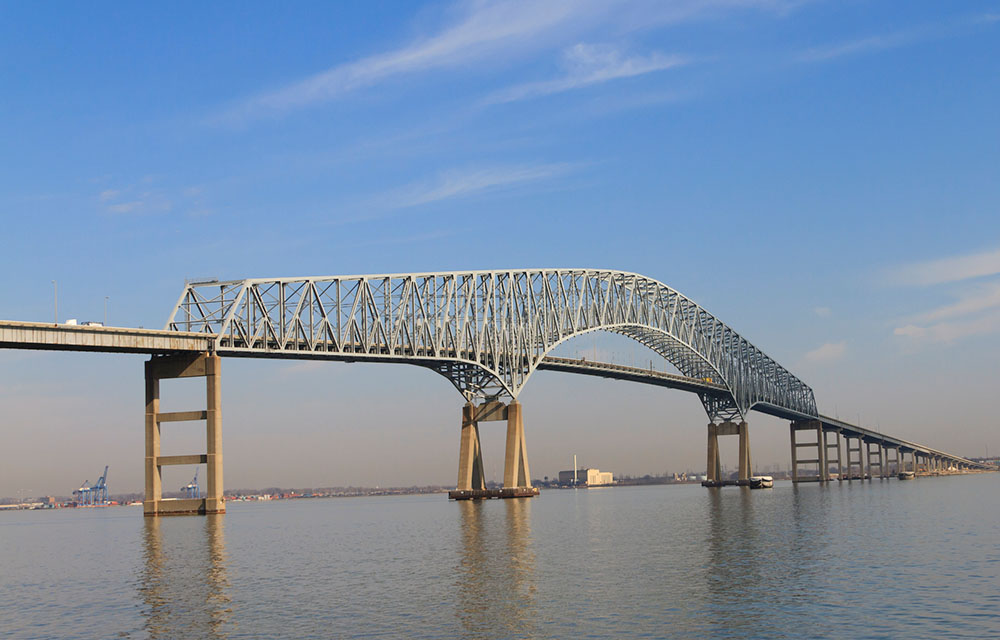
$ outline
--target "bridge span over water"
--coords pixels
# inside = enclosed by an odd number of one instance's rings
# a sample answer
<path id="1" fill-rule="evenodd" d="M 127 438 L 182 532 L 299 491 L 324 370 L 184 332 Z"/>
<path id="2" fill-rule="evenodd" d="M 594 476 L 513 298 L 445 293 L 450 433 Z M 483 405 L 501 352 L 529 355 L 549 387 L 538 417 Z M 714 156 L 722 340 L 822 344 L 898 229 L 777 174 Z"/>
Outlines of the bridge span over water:
<path id="1" fill-rule="evenodd" d="M 519 394 L 535 370 L 546 369 L 650 384 L 697 393 L 708 415 L 708 484 L 723 484 L 718 444 L 719 435 L 739 435 L 739 482 L 748 481 L 751 467 L 747 414 L 753 410 L 790 420 L 792 469 L 794 481 L 888 477 L 890 472 L 996 468 L 818 414 L 812 389 L 697 303 L 658 281 L 634 273 L 586 269 L 512 270 L 207 281 L 186 283 L 163 330 L 99 327 L 37 323 L 0 322 L 0 348 L 47 349 L 151 354 L 146 366 L 146 513 L 223 511 L 221 433 L 220 357 L 284 358 L 405 363 L 426 367 L 447 378 L 464 397 L 456 498 L 487 496 L 478 428 L 479 421 L 507 420 L 503 497 L 533 495 Z M 562 343 L 595 330 L 622 334 L 651 349 L 679 371 L 679 375 L 633 367 L 553 357 L 550 353 Z M 207 499 L 162 501 L 159 469 L 166 464 L 207 464 Z M 160 456 L 160 423 L 191 420 L 207 421 L 207 453 L 188 456 Z M 159 412 L 159 380 L 192 376 L 206 377 L 207 406 L 204 411 Z M 806 443 L 799 440 L 802 432 L 815 433 Z"/>

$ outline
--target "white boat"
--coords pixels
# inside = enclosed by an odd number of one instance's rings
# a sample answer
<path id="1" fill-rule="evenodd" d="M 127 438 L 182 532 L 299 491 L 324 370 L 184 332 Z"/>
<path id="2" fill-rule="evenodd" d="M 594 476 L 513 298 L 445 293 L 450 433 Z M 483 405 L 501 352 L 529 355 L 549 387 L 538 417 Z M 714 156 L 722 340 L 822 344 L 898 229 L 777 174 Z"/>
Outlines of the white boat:
<path id="1" fill-rule="evenodd" d="M 898 475 L 898 480 L 911 480 L 915 478 L 915 475 L 913 471 L 901 471 Z"/>
<path id="2" fill-rule="evenodd" d="M 773 488 L 773 477 L 769 476 L 751 476 L 749 479 L 749 487 L 752 489 L 769 488 Z"/>

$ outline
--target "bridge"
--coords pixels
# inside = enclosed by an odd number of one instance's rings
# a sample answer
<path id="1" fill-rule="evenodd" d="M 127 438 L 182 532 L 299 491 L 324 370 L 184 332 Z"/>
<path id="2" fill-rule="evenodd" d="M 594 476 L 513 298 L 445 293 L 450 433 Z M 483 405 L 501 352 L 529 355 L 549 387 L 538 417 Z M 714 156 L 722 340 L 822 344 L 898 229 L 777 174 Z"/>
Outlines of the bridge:
<path id="1" fill-rule="evenodd" d="M 145 367 L 146 397 L 145 514 L 224 512 L 222 462 L 221 357 L 281 358 L 406 363 L 431 369 L 450 381 L 463 398 L 458 481 L 452 498 L 487 497 L 478 422 L 494 420 L 507 421 L 504 481 L 498 497 L 535 496 L 531 482 L 519 394 L 535 371 L 543 369 L 632 381 L 697 393 L 709 418 L 707 456 L 708 486 L 723 485 L 718 438 L 729 434 L 739 436 L 738 484 L 749 481 L 751 464 L 747 415 L 754 410 L 790 421 L 792 480 L 825 482 L 889 476 L 902 471 L 937 473 L 949 470 L 997 470 L 992 466 L 820 415 L 811 388 L 701 306 L 659 281 L 633 273 L 588 269 L 511 270 L 341 276 L 189 282 L 184 287 L 163 330 L 99 327 L 38 323 L 0 322 L 0 348 L 44 349 L 151 354 Z M 564 342 L 593 331 L 617 332 L 649 348 L 678 370 L 679 375 L 635 367 L 553 357 L 550 352 Z M 203 411 L 159 412 L 159 381 L 179 377 L 205 377 L 207 405 Z M 205 499 L 162 500 L 161 466 L 200 463 L 207 464 Z M 206 453 L 184 456 L 160 456 L 160 423 L 196 420 L 206 421 Z"/>

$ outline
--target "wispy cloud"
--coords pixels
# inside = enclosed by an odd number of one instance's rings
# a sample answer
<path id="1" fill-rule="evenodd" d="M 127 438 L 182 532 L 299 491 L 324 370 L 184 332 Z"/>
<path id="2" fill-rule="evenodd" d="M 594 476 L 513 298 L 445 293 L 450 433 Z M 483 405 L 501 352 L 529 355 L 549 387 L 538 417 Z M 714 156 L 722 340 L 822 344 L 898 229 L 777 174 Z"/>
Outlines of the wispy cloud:
<path id="1" fill-rule="evenodd" d="M 437 176 L 433 181 L 412 184 L 382 198 L 376 204 L 392 209 L 406 208 L 450 199 L 467 197 L 537 182 L 565 175 L 571 172 L 577 166 L 567 163 L 542 164 L 484 168 L 447 171 Z"/>
<path id="2" fill-rule="evenodd" d="M 181 189 L 173 189 L 158 185 L 156 176 L 145 176 L 136 182 L 102 190 L 97 194 L 97 200 L 104 213 L 118 215 L 137 215 L 162 213 L 174 211 L 176 207 L 194 217 L 202 216 L 211 213 L 201 200 L 203 189 L 199 187 L 189 187 Z"/>
<path id="3" fill-rule="evenodd" d="M 921 326 L 910 324 L 894 329 L 893 334 L 902 337 L 917 341 L 936 343 L 951 343 L 963 338 L 1000 332 L 1000 313 L 989 313 L 967 321 L 943 322 L 927 326 Z"/>
<path id="4" fill-rule="evenodd" d="M 962 293 L 957 301 L 922 313 L 914 317 L 907 323 L 894 329 L 892 334 L 913 340 L 949 343 L 964 337 L 985 334 L 1000 331 L 1000 282 L 992 282 L 987 284 L 969 289 Z"/>
<path id="5" fill-rule="evenodd" d="M 340 64 L 285 86 L 240 101 L 209 120 L 219 124 L 240 124 L 266 117 L 279 116 L 295 110 L 329 102 L 396 77 L 445 69 L 463 69 L 482 74 L 487 68 L 502 67 L 542 50 L 557 50 L 599 28 L 606 31 L 609 24 L 619 34 L 689 21 L 705 16 L 720 18 L 732 11 L 760 10 L 784 13 L 800 4 L 800 0 L 583 0 L 512 0 L 502 1 L 466 0 L 454 4 L 448 13 L 457 17 L 437 32 L 401 47 Z M 627 64 L 607 68 L 604 73 L 618 72 L 618 77 L 637 74 L 641 68 L 666 64 L 666 56 L 631 59 L 632 72 Z M 586 78 L 582 76 L 528 89 L 540 93 L 562 90 L 566 82 L 580 83 Z M 590 83 L 605 81 L 595 74 Z"/>
<path id="6" fill-rule="evenodd" d="M 897 284 L 922 286 L 956 282 L 969 279 L 1000 274 L 1000 249 L 906 265 L 889 271 L 887 275 L 890 282 Z"/>
<path id="7" fill-rule="evenodd" d="M 492 3 L 474 2 L 459 21 L 437 34 L 401 48 L 339 65 L 280 89 L 251 98 L 224 114 L 224 119 L 240 121 L 283 112 L 333 100 L 354 91 L 402 74 L 421 72 L 447 67 L 465 66 L 499 49 L 515 51 L 558 27 L 604 10 L 599 3 L 515 0 L 511 2 Z"/>
<path id="8" fill-rule="evenodd" d="M 835 343 L 826 343 L 817 348 L 810 351 L 805 354 L 805 360 L 816 363 L 826 363 L 838 360 L 844 356 L 847 346 L 846 341 L 842 341 Z"/>
<path id="9" fill-rule="evenodd" d="M 627 56 L 617 48 L 607 45 L 595 45 L 579 43 L 566 50 L 563 56 L 566 74 L 559 78 L 522 84 L 494 93 L 485 100 L 486 104 L 504 103 L 539 97 L 591 86 L 615 80 L 643 75 L 680 66 L 689 62 L 679 55 L 668 55 L 658 52 L 642 55 Z"/>
<path id="10" fill-rule="evenodd" d="M 994 282 L 983 286 L 975 288 L 965 293 L 957 302 L 937 308 L 921 314 L 915 320 L 924 323 L 936 322 L 948 319 L 966 316 L 996 308 L 1000 308 L 1000 282 Z"/>
<path id="11" fill-rule="evenodd" d="M 829 317 L 831 314 L 831 308 L 823 306 L 819 306 L 814 308 L 814 313 L 819 317 Z"/>
<path id="12" fill-rule="evenodd" d="M 817 62 L 826 61 L 846 56 L 873 52 L 901 47 L 920 39 L 920 34 L 916 32 L 898 32 L 896 33 L 873 36 L 832 45 L 811 48 L 799 54 L 798 59 L 804 62 Z"/>
<path id="13" fill-rule="evenodd" d="M 992 14 L 964 15 L 949 21 L 928 25 L 916 26 L 909 29 L 874 35 L 833 44 L 815 47 L 800 52 L 796 59 L 802 62 L 822 62 L 854 55 L 858 55 L 903 47 L 934 39 L 958 35 L 970 29 L 993 23 Z"/>
<path id="14" fill-rule="evenodd" d="M 995 276 L 1000 275 L 1000 249 L 958 256 L 902 266 L 888 273 L 888 279 L 895 284 L 911 286 L 928 286 L 953 285 L 948 290 L 954 301 L 904 319 L 893 331 L 893 335 L 907 339 L 912 342 L 949 343 L 971 336 L 1000 332 L 1000 281 Z"/>
<path id="15" fill-rule="evenodd" d="M 107 206 L 107 211 L 111 213 L 124 214 L 139 212 L 145 209 L 147 205 L 144 201 L 138 200 L 133 201 L 118 203 Z"/>

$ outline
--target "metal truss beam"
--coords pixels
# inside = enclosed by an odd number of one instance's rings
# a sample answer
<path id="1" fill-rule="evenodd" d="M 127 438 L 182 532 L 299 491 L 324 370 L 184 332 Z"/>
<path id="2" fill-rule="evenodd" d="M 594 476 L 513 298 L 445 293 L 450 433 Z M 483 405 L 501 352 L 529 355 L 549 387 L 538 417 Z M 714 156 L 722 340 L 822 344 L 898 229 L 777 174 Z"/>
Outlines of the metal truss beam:
<path id="1" fill-rule="evenodd" d="M 724 387 L 727 394 L 700 393 L 710 418 L 728 420 L 744 415 L 759 402 L 813 417 L 817 412 L 812 389 L 692 300 L 656 280 L 632 273 L 590 269 L 530 269 L 518 270 L 338 276 L 195 282 L 185 285 L 165 329 L 212 335 L 215 351 L 228 355 L 257 355 L 406 362 L 426 366 L 446 376 L 466 398 L 508 396 L 515 399 L 545 356 L 561 343 L 588 332 L 600 330 L 626 335 L 656 352 L 686 376 Z"/>

